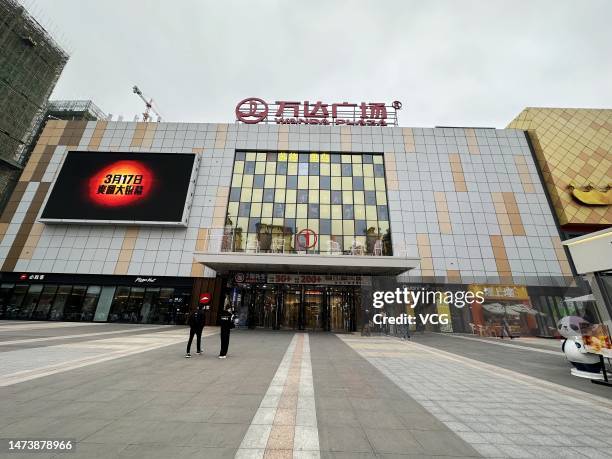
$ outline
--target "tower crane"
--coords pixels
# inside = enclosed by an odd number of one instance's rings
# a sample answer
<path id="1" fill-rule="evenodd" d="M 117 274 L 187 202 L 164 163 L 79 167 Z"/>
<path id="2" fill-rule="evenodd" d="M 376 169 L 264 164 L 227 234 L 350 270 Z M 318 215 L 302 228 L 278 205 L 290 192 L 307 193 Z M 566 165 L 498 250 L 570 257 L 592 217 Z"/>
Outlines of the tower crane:
<path id="1" fill-rule="evenodd" d="M 160 114 L 153 105 L 153 98 L 149 98 L 149 100 L 145 97 L 140 89 L 135 85 L 133 88 L 133 93 L 137 94 L 145 104 L 146 107 L 143 113 L 143 121 L 148 122 L 151 117 L 150 111 L 153 111 L 157 117 L 157 122 L 161 122 L 162 118 Z"/>

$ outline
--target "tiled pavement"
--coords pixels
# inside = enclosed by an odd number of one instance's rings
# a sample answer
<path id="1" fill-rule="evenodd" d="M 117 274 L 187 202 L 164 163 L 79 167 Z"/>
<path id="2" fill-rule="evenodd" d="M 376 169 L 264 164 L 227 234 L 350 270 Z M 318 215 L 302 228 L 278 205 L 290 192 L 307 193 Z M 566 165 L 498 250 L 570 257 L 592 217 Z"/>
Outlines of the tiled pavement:
<path id="1" fill-rule="evenodd" d="M 293 334 L 236 333 L 231 342 L 229 357 L 225 360 L 218 360 L 219 336 L 204 338 L 204 356 L 194 356 L 190 359 L 183 359 L 185 335 L 184 330 L 182 342 L 149 351 L 0 388 L 0 438 L 31 437 L 53 437 L 74 438 L 78 441 L 76 454 L 60 455 L 56 457 L 87 458 L 140 457 L 144 458 L 215 457 L 233 457 L 264 395 Z M 39 452 L 35 458 L 53 457 Z M 21 455 L 9 454 L 10 459 Z"/>
<path id="2" fill-rule="evenodd" d="M 311 348 L 315 394 L 322 457 L 337 458 L 363 458 L 378 457 L 385 458 L 462 457 L 480 457 L 476 451 L 406 393 L 379 372 L 372 364 L 362 358 L 334 335 L 316 335 L 311 337 Z"/>
<path id="3" fill-rule="evenodd" d="M 15 349 L 1 353 L 2 371 L 0 375 L 0 387 L 14 384 L 62 372 L 156 349 L 185 341 L 185 331 L 177 328 L 164 331 L 163 327 L 140 327 L 138 333 L 126 334 L 126 331 L 103 332 L 105 337 L 109 335 L 114 337 L 100 339 L 100 333 L 91 333 L 92 340 L 88 340 L 84 334 L 72 335 L 64 335 L 61 339 L 45 337 L 39 339 L 43 342 L 53 341 L 54 345 L 32 348 Z M 18 342 L 30 343 L 38 338 L 7 340 L 0 341 L 0 345 L 9 342 L 14 346 Z M 216 328 L 207 328 L 204 333 L 209 336 L 218 333 Z M 159 330 L 154 333 L 142 333 L 142 330 Z M 86 340 L 73 342 L 75 336 Z M 121 332 L 123 336 L 116 336 Z"/>
<path id="4" fill-rule="evenodd" d="M 77 439 L 77 454 L 63 455 L 42 454 L 30 455 L 9 454 L 5 457 L 144 458 L 218 457 L 323 458 L 531 457 L 609 457 L 611 432 L 609 402 L 593 395 L 570 390 L 557 390 L 556 386 L 419 345 L 385 338 L 342 335 L 244 331 L 233 332 L 228 360 L 216 360 L 219 336 L 210 336 L 204 339 L 205 356 L 183 359 L 185 330 L 174 328 L 167 331 L 114 335 L 101 339 L 63 344 L 59 340 L 22 351 L 22 358 L 46 352 L 58 354 L 80 349 L 89 361 L 87 366 L 61 367 L 47 376 L 44 370 L 23 382 L 10 381 L 0 389 L 0 438 L 31 437 L 61 437 Z M 0 351 L 1 376 L 7 377 L 4 363 L 14 354 Z M 96 347 L 104 350 L 90 355 L 86 351 Z M 104 327 L 97 327 L 91 333 L 104 331 Z"/>
<path id="5" fill-rule="evenodd" d="M 612 457 L 612 402 L 593 395 L 567 388 L 418 344 L 387 338 L 362 338 L 354 336 L 341 336 L 343 340 L 440 421 L 486 457 L 536 457 L 557 458 Z"/>

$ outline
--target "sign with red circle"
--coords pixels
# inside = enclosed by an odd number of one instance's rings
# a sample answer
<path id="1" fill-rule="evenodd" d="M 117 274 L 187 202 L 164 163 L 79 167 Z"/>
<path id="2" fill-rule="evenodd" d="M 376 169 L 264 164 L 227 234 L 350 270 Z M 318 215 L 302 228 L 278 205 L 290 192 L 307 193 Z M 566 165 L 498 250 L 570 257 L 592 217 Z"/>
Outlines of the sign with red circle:
<path id="1" fill-rule="evenodd" d="M 247 124 L 255 124 L 265 119 L 268 114 L 268 104 L 262 99 L 252 97 L 254 98 L 247 98 L 239 102 L 236 107 L 235 112 L 237 120 L 241 121 Z"/>
<path id="2" fill-rule="evenodd" d="M 199 303 L 202 304 L 207 304 L 211 301 L 212 295 L 209 293 L 201 293 L 199 297 Z"/>
<path id="3" fill-rule="evenodd" d="M 309 249 L 315 247 L 317 243 L 318 239 L 318 235 L 314 230 L 306 228 L 300 231 L 296 236 L 296 245 L 304 249 Z"/>

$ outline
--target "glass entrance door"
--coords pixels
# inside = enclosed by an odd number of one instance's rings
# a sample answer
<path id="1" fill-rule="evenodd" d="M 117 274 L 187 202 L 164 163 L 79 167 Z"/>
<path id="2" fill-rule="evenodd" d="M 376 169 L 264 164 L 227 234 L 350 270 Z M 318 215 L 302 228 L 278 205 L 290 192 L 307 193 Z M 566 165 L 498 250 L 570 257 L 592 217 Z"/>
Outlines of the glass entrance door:
<path id="1" fill-rule="evenodd" d="M 253 284 L 230 285 L 234 296 L 240 299 L 236 305 L 237 311 L 242 318 L 242 324 L 252 328 L 260 328 L 290 330 L 350 332 L 355 330 L 355 312 L 360 306 L 360 298 L 359 289 L 353 286 L 296 285 L 296 284 Z"/>
<path id="2" fill-rule="evenodd" d="M 330 331 L 335 332 L 345 332 L 350 331 L 350 321 L 351 311 L 352 293 L 335 289 L 333 290 L 329 289 L 328 298 L 330 327 Z"/>
<path id="3" fill-rule="evenodd" d="M 323 317 L 324 308 L 323 302 L 324 296 L 322 290 L 318 290 L 305 288 L 303 293 L 304 321 L 304 330 L 311 331 L 323 330 Z"/>
<path id="4" fill-rule="evenodd" d="M 301 290 L 291 289 L 283 292 L 283 302 L 281 312 L 279 315 L 279 328 L 282 329 L 294 330 L 299 328 L 299 311 L 301 303 Z"/>

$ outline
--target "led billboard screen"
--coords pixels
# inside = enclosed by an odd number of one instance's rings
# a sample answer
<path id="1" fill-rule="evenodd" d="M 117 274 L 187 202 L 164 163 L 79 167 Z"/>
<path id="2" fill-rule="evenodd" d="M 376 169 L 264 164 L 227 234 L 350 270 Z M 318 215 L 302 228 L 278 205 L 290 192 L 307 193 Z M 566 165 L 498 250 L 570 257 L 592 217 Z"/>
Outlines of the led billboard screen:
<path id="1" fill-rule="evenodd" d="M 196 161 L 194 154 L 151 153 L 79 152 L 69 152 L 55 182 L 41 216 L 41 222 L 72 222 L 117 223 L 186 224 L 186 208 L 188 195 Z"/>

